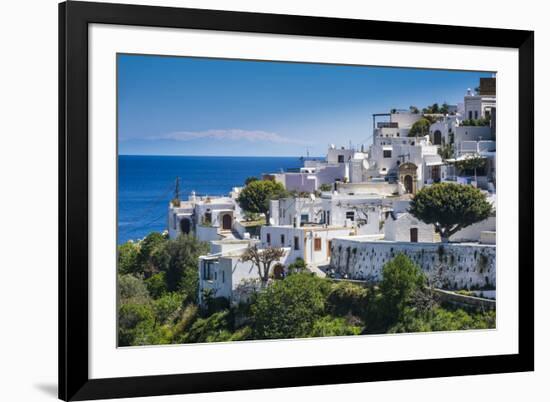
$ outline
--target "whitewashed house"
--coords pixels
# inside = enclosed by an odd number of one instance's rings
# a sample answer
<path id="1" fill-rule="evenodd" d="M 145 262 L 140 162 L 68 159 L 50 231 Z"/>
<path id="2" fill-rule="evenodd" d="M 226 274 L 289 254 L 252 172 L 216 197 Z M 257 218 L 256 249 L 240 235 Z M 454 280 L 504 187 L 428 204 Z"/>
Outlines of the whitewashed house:
<path id="1" fill-rule="evenodd" d="M 180 201 L 178 206 L 171 202 L 169 206 L 168 221 L 168 232 L 170 238 L 175 238 L 181 234 L 188 234 L 193 233 L 199 240 L 204 241 L 218 240 L 223 238 L 232 234 L 232 230 L 235 220 L 240 219 L 241 213 L 234 197 L 199 197 L 192 194 L 187 201 Z"/>
<path id="2" fill-rule="evenodd" d="M 233 303 L 238 303 L 239 300 L 247 298 L 250 292 L 259 288 L 260 282 L 260 278 L 258 268 L 254 263 L 241 261 L 242 254 L 248 247 L 258 243 L 255 241 L 239 240 L 228 241 L 212 242 L 212 252 L 207 255 L 199 257 L 198 269 L 199 271 L 199 304 L 204 305 L 205 299 L 205 295 L 208 293 L 210 297 L 216 298 L 221 297 L 226 298 Z M 284 270 L 284 266 L 287 262 L 289 252 L 288 247 L 285 251 L 285 256 L 271 266 L 271 273 L 276 276 L 281 275 Z"/>
<path id="3" fill-rule="evenodd" d="M 289 248 L 289 254 L 286 263 L 291 263 L 300 257 L 306 264 L 314 266 L 327 264 L 330 258 L 331 240 L 336 237 L 348 236 L 356 233 L 353 227 L 330 226 L 318 225 L 307 225 L 295 227 L 291 225 L 277 226 L 263 226 L 261 229 L 261 234 L 260 238 L 262 247 L 270 247 Z"/>
<path id="4" fill-rule="evenodd" d="M 299 226 L 308 223 L 321 223 L 321 218 L 322 200 L 318 197 L 312 195 L 309 197 L 291 197 L 270 201 L 270 221 L 272 225 L 295 225 Z"/>
<path id="5" fill-rule="evenodd" d="M 384 227 L 384 240 L 401 242 L 428 243 L 439 242 L 440 238 L 435 232 L 433 225 L 424 223 L 407 212 L 403 212 L 397 213 L 392 211 L 385 220 Z"/>

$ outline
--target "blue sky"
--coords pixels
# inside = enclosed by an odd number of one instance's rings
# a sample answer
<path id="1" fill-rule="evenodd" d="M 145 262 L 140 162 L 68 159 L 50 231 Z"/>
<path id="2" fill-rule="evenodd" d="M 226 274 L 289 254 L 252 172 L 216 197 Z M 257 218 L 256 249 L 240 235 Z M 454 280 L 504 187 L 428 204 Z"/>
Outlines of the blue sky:
<path id="1" fill-rule="evenodd" d="M 466 72 L 396 68 L 230 60 L 130 55 L 118 55 L 118 83 L 119 153 L 142 155 L 225 155 L 248 156 L 303 156 L 308 150 L 311 157 L 324 155 L 329 144 L 343 145 L 364 143 L 368 146 L 372 141 L 372 114 L 388 112 L 392 108 L 408 108 L 411 104 L 421 108 L 429 104 L 446 102 L 452 104 L 462 102 L 466 89 L 478 87 L 479 77 L 488 77 L 490 73 Z"/>

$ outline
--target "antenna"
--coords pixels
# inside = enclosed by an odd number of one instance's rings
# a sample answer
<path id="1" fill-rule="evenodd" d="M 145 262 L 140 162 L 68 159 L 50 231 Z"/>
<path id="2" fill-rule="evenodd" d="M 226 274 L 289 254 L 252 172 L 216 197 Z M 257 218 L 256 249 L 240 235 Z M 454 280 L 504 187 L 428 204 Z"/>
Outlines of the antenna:
<path id="1" fill-rule="evenodd" d="M 176 200 L 180 200 L 180 178 L 178 177 L 176 177 L 175 184 L 174 199 Z"/>

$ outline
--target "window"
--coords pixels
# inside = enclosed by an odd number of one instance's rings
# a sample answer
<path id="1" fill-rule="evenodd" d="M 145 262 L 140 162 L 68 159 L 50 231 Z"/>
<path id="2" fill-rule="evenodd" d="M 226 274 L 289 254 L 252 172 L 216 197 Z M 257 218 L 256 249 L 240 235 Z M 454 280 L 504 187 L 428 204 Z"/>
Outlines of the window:
<path id="1" fill-rule="evenodd" d="M 268 232 L 268 234 L 266 234 L 266 242 L 269 246 L 271 243 L 271 236 Z"/>
<path id="2" fill-rule="evenodd" d="M 472 111 L 469 111 L 468 114 L 469 120 L 472 120 L 473 115 L 472 117 Z"/>
<path id="3" fill-rule="evenodd" d="M 173 214 L 173 229 L 176 230 L 177 228 L 177 215 L 175 214 Z"/>
<path id="4" fill-rule="evenodd" d="M 225 271 L 222 271 L 222 283 L 225 283 Z"/>
<path id="5" fill-rule="evenodd" d="M 352 221 L 354 221 L 354 211 L 349 211 L 347 212 L 346 213 L 346 219 L 348 219 Z"/>
<path id="6" fill-rule="evenodd" d="M 329 225 L 330 225 L 330 211 L 327 211 L 326 214 L 326 224 Z"/>
<path id="7" fill-rule="evenodd" d="M 294 238 L 294 250 L 298 250 L 300 249 L 300 245 L 299 238 L 300 237 L 296 236 Z"/>
<path id="8" fill-rule="evenodd" d="M 327 256 L 329 257 L 331 256 L 331 252 L 332 244 L 331 240 L 328 240 L 327 243 Z"/>
<path id="9" fill-rule="evenodd" d="M 418 228 L 411 228 L 410 231 L 410 242 L 418 242 Z"/>
<path id="10" fill-rule="evenodd" d="M 284 246 L 285 242 L 285 235 L 283 234 L 281 234 L 280 237 L 281 246 Z"/>
<path id="11" fill-rule="evenodd" d="M 383 150 L 383 157 L 386 158 L 391 158 L 392 156 L 392 151 L 390 150 Z"/>
<path id="12" fill-rule="evenodd" d="M 478 119 L 479 115 L 478 117 L 478 112 L 476 109 L 475 114 L 475 119 Z"/>
<path id="13" fill-rule="evenodd" d="M 321 238 L 317 238 L 319 237 L 315 238 L 314 239 L 314 251 L 321 251 L 322 246 L 321 245 Z"/>
<path id="14" fill-rule="evenodd" d="M 309 222 L 309 215 L 307 214 L 301 214 L 300 220 L 301 222 L 301 226 L 303 226 L 303 224 Z"/>
<path id="15" fill-rule="evenodd" d="M 344 163 L 344 155 L 338 155 L 338 163 Z"/>

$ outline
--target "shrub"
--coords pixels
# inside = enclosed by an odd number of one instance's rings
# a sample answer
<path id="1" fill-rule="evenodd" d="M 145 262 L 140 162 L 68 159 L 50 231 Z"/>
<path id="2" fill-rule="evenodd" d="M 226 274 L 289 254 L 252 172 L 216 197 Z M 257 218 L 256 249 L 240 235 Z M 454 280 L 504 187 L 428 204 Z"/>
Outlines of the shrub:
<path id="1" fill-rule="evenodd" d="M 367 289 L 362 286 L 348 282 L 340 282 L 334 285 L 333 285 L 327 299 L 327 309 L 333 314 L 340 316 L 344 316 L 350 314 L 357 316 L 361 316 L 364 314 L 367 303 Z"/>
<path id="2" fill-rule="evenodd" d="M 251 307 L 254 323 L 254 339 L 275 339 L 301 337 L 310 337 L 314 322 L 324 314 L 326 297 L 330 289 L 329 281 L 307 274 L 296 274 L 287 277 L 285 280 L 277 281 L 266 289 L 258 294 Z"/>
<path id="3" fill-rule="evenodd" d="M 348 323 L 345 318 L 328 316 L 325 316 L 314 322 L 311 334 L 312 337 L 342 336 L 351 335 L 357 335 L 361 333 L 362 327 Z"/>

